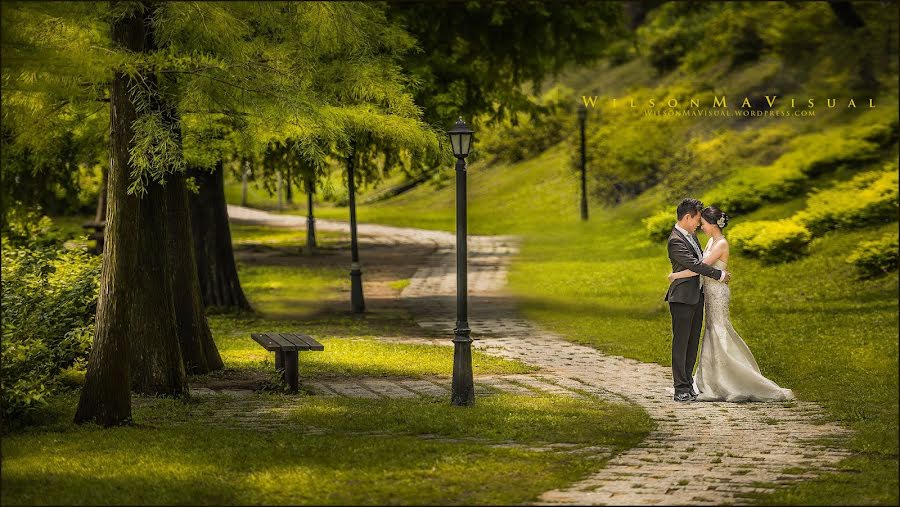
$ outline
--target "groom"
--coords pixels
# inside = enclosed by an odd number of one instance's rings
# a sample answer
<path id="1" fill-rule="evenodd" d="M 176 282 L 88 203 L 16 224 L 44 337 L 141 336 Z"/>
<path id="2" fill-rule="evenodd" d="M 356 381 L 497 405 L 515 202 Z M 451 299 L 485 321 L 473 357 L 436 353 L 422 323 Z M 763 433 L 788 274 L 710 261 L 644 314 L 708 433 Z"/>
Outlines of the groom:
<path id="1" fill-rule="evenodd" d="M 696 397 L 693 388 L 693 368 L 696 362 L 703 319 L 704 297 L 702 289 L 703 281 L 701 276 L 675 279 L 669 287 L 665 299 L 669 304 L 672 321 L 673 338 L 672 347 L 672 368 L 675 393 L 674 400 L 680 402 L 693 401 Z M 668 256 L 672 264 L 672 273 L 686 269 L 723 282 L 728 282 L 731 276 L 729 272 L 720 270 L 702 263 L 702 252 L 695 232 L 700 224 L 702 203 L 696 199 L 684 198 L 677 207 L 677 222 L 668 238 Z"/>

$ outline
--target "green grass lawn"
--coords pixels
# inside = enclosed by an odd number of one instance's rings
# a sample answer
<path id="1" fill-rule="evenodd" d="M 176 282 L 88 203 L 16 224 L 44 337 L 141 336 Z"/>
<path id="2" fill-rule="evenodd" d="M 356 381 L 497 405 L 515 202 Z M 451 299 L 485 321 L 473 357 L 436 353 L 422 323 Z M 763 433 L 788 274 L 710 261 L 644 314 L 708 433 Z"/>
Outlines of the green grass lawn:
<path id="1" fill-rule="evenodd" d="M 468 169 L 469 233 L 474 234 L 505 234 L 509 232 L 576 219 L 579 215 L 579 205 L 577 172 L 569 167 L 569 155 L 560 147 L 555 147 L 536 158 L 516 164 L 501 164 L 490 166 L 474 162 Z M 444 186 L 427 183 L 394 198 L 378 203 L 357 205 L 357 220 L 361 223 L 377 223 L 437 230 L 453 231 L 455 227 L 455 184 L 452 176 Z M 348 207 L 319 202 L 314 212 L 316 217 L 348 221 L 349 217 Z M 277 200 L 261 194 L 251 205 L 272 210 Z M 232 183 L 227 196 L 229 204 L 240 203 L 239 183 Z M 285 208 L 282 212 L 306 215 L 304 203 Z M 453 168 L 449 167 L 445 170 L 452 174 Z"/>
<path id="2" fill-rule="evenodd" d="M 376 337 L 402 337 L 414 324 L 407 316 L 398 313 L 368 314 L 364 320 L 353 316 L 328 315 L 296 320 L 244 318 L 223 315 L 209 317 L 217 346 L 227 368 L 271 371 L 274 367 L 273 354 L 264 350 L 249 337 L 251 332 L 302 332 L 313 336 L 325 346 L 324 352 L 301 354 L 300 380 L 329 377 L 365 376 L 388 377 L 403 376 L 413 378 L 428 376 L 445 376 L 449 379 L 452 369 L 452 348 L 439 345 L 395 343 L 380 341 Z M 475 374 L 510 374 L 537 371 L 536 367 L 491 356 L 476 350 L 473 354 L 473 367 Z"/>
<path id="3" fill-rule="evenodd" d="M 189 401 L 135 396 L 134 426 L 109 429 L 71 424 L 78 396 L 77 389 L 54 398 L 33 426 L 3 435 L 1 504 L 506 504 L 532 502 L 544 491 L 564 487 L 602 468 L 603 461 L 568 452 L 572 447 L 551 449 L 546 444 L 565 443 L 576 447 L 603 446 L 617 453 L 641 442 L 654 425 L 637 405 L 543 395 L 530 397 L 503 394 L 479 398 L 473 408 L 454 408 L 443 398 L 381 399 L 327 398 L 268 389 L 251 397 L 193 396 Z M 249 299 L 259 313 L 255 316 L 213 315 L 208 318 L 226 370 L 190 378 L 193 385 L 263 374 L 269 385 L 279 385 L 272 356 L 248 337 L 252 331 L 304 331 L 325 344 L 325 352 L 302 354 L 300 368 L 301 383 L 316 378 L 393 377 L 443 377 L 450 383 L 452 347 L 385 342 L 377 338 L 408 336 L 416 325 L 403 309 L 372 310 L 363 317 L 321 310 L 346 279 L 346 271 L 305 265 L 302 254 L 289 263 L 284 258 L 298 244 L 293 230 L 238 226 L 233 227 L 236 248 L 282 249 L 270 264 L 265 256 L 238 268 Z M 290 404 L 284 425 L 273 433 L 212 424 L 224 410 L 241 413 L 244 401 L 251 399 L 276 406 Z M 530 373 L 535 367 L 473 351 L 474 374 Z M 323 248 L 332 248 L 345 240 L 337 236 L 323 238 Z M 402 279 L 391 282 L 397 291 L 410 281 Z"/>
<path id="4" fill-rule="evenodd" d="M 765 375 L 795 391 L 802 399 L 821 403 L 832 417 L 856 431 L 849 448 L 856 454 L 842 463 L 846 473 L 829 475 L 756 499 L 762 503 L 821 504 L 896 504 L 898 500 L 898 277 L 896 273 L 872 280 L 859 280 L 844 259 L 858 242 L 874 238 L 897 227 L 897 223 L 831 232 L 813 242 L 808 257 L 792 263 L 770 265 L 735 254 L 732 259 L 732 317 L 736 327 L 755 354 Z M 615 354 L 668 366 L 670 359 L 670 317 L 663 298 L 668 283 L 665 277 L 668 267 L 664 245 L 647 240 L 641 219 L 657 211 L 666 200 L 653 191 L 610 210 L 592 202 L 590 222 L 578 221 L 577 188 L 565 154 L 555 148 L 530 161 L 484 168 L 474 163 L 469 172 L 469 223 L 472 234 L 520 234 L 524 240 L 521 256 L 513 263 L 509 282 L 527 316 L 573 340 Z M 421 187 L 386 202 L 358 208 L 360 221 L 453 231 L 454 223 L 454 186 L 438 189 Z M 804 197 L 770 205 L 733 221 L 786 218 L 804 207 Z M 828 184 L 830 176 L 810 185 Z"/>
<path id="5" fill-rule="evenodd" d="M 147 400 L 134 410 L 137 426 L 111 429 L 70 425 L 75 399 L 71 396 L 57 400 L 48 424 L 3 438 L 2 504 L 198 504 L 211 505 L 256 504 L 380 505 L 395 504 L 508 504 L 534 501 L 541 492 L 574 482 L 603 465 L 571 453 L 534 449 L 539 445 L 564 442 L 585 446 L 606 446 L 618 451 L 642 441 L 652 424 L 640 410 L 629 405 L 559 398 L 497 395 L 466 409 L 451 408 L 444 400 L 374 400 L 306 397 L 288 413 L 288 426 L 274 433 L 207 425 L 207 414 L 226 409 L 232 401 L 226 397 L 200 398 L 188 404 L 166 399 Z M 524 446 L 511 448 L 496 445 L 513 440 Z M 324 434 L 303 434 L 309 428 L 325 428 Z"/>

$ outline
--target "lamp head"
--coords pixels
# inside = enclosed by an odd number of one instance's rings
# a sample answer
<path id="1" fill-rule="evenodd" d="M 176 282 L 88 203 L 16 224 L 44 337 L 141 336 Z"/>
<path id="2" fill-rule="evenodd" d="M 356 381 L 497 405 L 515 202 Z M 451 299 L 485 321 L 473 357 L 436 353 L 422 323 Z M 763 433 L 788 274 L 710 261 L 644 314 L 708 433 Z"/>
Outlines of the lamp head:
<path id="1" fill-rule="evenodd" d="M 455 124 L 448 132 L 450 138 L 451 146 L 454 156 L 458 158 L 464 158 L 468 156 L 471 146 L 474 132 L 463 121 L 461 116 Z"/>

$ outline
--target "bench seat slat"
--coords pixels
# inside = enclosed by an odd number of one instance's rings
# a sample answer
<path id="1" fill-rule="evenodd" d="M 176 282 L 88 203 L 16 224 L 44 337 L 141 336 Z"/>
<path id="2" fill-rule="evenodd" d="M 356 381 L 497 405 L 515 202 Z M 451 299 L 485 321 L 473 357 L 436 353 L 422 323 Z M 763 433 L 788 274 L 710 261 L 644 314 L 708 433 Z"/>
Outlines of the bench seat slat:
<path id="1" fill-rule="evenodd" d="M 311 337 L 307 335 L 295 334 L 296 337 L 302 340 L 308 344 L 309 350 L 314 351 L 324 351 L 324 345 L 323 345 Z"/>
<path id="2" fill-rule="evenodd" d="M 298 350 L 296 345 L 282 337 L 279 333 L 266 333 L 266 336 L 270 338 L 280 346 L 280 350 L 287 351 L 294 351 Z"/>
<path id="3" fill-rule="evenodd" d="M 297 351 L 305 351 L 310 349 L 309 344 L 304 341 L 293 334 L 287 333 L 280 333 L 281 337 L 295 346 Z"/>
<path id="4" fill-rule="evenodd" d="M 281 345 L 277 342 L 268 337 L 266 334 L 252 333 L 251 337 L 265 349 L 269 351 L 281 350 Z"/>

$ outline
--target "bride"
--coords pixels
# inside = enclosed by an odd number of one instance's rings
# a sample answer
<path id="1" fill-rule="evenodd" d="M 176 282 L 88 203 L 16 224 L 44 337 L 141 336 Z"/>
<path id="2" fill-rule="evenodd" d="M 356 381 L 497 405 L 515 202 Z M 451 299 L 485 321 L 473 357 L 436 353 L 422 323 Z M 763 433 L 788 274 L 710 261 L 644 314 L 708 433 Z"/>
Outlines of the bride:
<path id="1" fill-rule="evenodd" d="M 762 375 L 755 359 L 746 344 L 732 326 L 729 313 L 730 289 L 728 284 L 705 277 L 703 283 L 705 298 L 705 322 L 698 369 L 693 380 L 699 392 L 696 401 L 725 401 L 730 402 L 753 401 L 778 401 L 795 399 L 791 389 L 782 388 Z M 701 227 L 705 234 L 710 237 L 703 255 L 703 262 L 721 270 L 725 269 L 729 254 L 728 243 L 721 230 L 728 225 L 729 217 L 717 207 L 709 206 L 701 211 Z M 683 270 L 669 275 L 669 280 L 698 276 L 694 271 Z"/>

